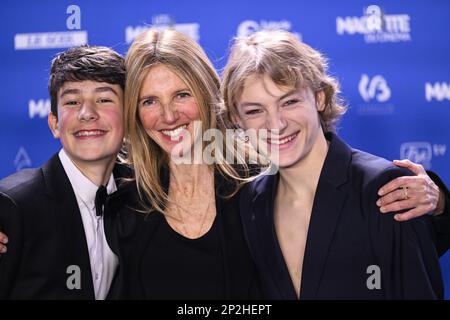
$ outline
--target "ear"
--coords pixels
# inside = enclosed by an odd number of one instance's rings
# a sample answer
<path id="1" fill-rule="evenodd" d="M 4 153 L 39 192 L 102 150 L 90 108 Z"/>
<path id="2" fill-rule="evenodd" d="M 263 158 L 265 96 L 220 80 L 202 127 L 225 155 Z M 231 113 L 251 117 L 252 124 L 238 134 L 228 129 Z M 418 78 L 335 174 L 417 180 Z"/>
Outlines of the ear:
<path id="1" fill-rule="evenodd" d="M 324 111 L 325 107 L 325 94 L 323 90 L 316 92 L 316 107 L 319 112 L 320 112 Z"/>
<path id="2" fill-rule="evenodd" d="M 48 125 L 53 134 L 54 138 L 60 138 L 60 133 L 58 127 L 58 120 L 56 116 L 51 112 L 48 115 Z"/>

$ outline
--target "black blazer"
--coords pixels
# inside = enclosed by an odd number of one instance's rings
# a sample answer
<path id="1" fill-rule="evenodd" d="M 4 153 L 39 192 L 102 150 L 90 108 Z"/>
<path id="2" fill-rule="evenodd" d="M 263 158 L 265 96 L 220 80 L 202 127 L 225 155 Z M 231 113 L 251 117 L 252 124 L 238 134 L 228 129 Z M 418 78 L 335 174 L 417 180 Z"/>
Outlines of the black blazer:
<path id="1" fill-rule="evenodd" d="M 145 299 L 149 297 L 149 292 L 152 284 L 148 277 L 147 266 L 157 259 L 149 248 L 157 227 L 163 222 L 164 216 L 155 212 L 148 215 L 138 212 L 134 209 L 143 209 L 139 204 L 135 183 L 128 184 L 126 202 L 123 193 L 119 203 L 111 201 L 110 211 L 105 217 L 105 230 L 108 241 L 113 251 L 119 255 L 119 269 L 109 295 L 110 299 Z M 236 197 L 227 201 L 220 196 L 228 194 L 230 185 L 216 173 L 216 206 L 220 214 L 216 217 L 221 219 L 219 234 L 220 241 L 224 257 L 222 261 L 225 274 L 226 299 L 257 299 L 262 297 L 256 268 L 246 245 L 239 213 L 239 204 Z M 163 186 L 167 191 L 168 183 L 168 173 L 163 172 Z"/>
<path id="2" fill-rule="evenodd" d="M 331 144 L 321 174 L 315 196 L 308 232 L 302 274 L 300 299 L 438 299 L 443 297 L 443 285 L 435 243 L 435 235 L 429 216 L 420 217 L 407 222 L 396 222 L 391 214 L 381 214 L 376 204 L 378 188 L 394 178 L 404 175 L 412 175 L 409 171 L 394 166 L 386 160 L 358 150 L 352 149 L 333 133 L 326 136 Z M 296 295 L 276 237 L 273 216 L 274 201 L 278 182 L 278 175 L 265 176 L 250 184 L 243 190 L 240 205 L 245 233 L 253 256 L 260 272 L 263 292 L 268 299 L 297 299 Z M 377 265 L 381 271 L 381 289 L 368 290 L 367 281 L 373 271 L 367 271 L 370 265 Z"/>
<path id="3" fill-rule="evenodd" d="M 55 155 L 41 168 L 23 170 L 0 181 L 0 229 L 9 236 L 8 251 L 0 257 L 0 299 L 94 299 L 94 295 L 89 256 L 83 224 L 74 192 L 57 154 Z M 69 289 L 66 283 L 68 278 L 74 272 L 67 273 L 67 268 L 72 265 L 79 266 L 81 273 L 81 289 Z"/>
<path id="4" fill-rule="evenodd" d="M 427 171 L 427 173 L 436 185 L 443 191 L 445 200 L 445 206 L 444 211 L 441 215 L 432 217 L 433 225 L 437 235 L 437 247 L 439 255 L 440 256 L 444 255 L 450 247 L 450 192 L 446 185 L 440 178 L 437 174 L 431 171 Z"/>

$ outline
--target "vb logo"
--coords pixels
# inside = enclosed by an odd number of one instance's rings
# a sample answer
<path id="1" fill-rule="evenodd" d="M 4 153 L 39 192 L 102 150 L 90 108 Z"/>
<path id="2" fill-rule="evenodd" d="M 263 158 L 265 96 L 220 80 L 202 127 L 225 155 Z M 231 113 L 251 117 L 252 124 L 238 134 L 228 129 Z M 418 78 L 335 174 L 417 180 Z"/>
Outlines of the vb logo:
<path id="1" fill-rule="evenodd" d="M 362 98 L 367 102 L 375 98 L 379 102 L 384 102 L 388 100 L 391 95 L 391 91 L 389 87 L 385 78 L 380 75 L 376 75 L 371 79 L 365 74 L 363 74 L 359 83 L 359 91 Z"/>
<path id="2" fill-rule="evenodd" d="M 66 282 L 66 285 L 69 290 L 72 290 L 77 289 L 77 290 L 81 289 L 81 270 L 79 266 L 75 265 L 71 265 L 67 267 L 66 272 L 69 275 Z"/>

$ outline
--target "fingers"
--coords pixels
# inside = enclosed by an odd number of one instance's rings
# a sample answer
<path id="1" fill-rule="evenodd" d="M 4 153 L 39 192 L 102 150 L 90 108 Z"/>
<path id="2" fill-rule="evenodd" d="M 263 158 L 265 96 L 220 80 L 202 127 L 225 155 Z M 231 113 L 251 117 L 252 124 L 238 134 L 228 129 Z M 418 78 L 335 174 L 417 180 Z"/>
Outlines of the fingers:
<path id="1" fill-rule="evenodd" d="M 0 232 L 0 244 L 7 244 L 8 242 L 8 238 L 4 233 Z"/>
<path id="2" fill-rule="evenodd" d="M 422 178 L 421 178 L 417 176 L 403 176 L 395 179 L 391 181 L 385 185 L 380 188 L 378 192 L 378 195 L 382 196 L 387 194 L 403 186 L 407 186 L 408 188 L 412 188 L 419 180 L 420 182 Z"/>
<path id="3" fill-rule="evenodd" d="M 377 202 L 376 204 L 380 207 L 384 207 L 394 203 L 398 201 L 406 200 L 405 195 L 405 191 L 402 189 L 397 189 L 380 198 Z M 416 192 L 412 189 L 408 189 L 407 193 L 408 197 L 408 199 L 412 199 L 410 198 L 416 199 L 417 192 Z M 385 211 L 388 212 L 390 211 Z"/>
<path id="4" fill-rule="evenodd" d="M 421 216 L 425 214 L 430 212 L 430 206 L 428 205 L 423 205 L 416 208 L 410 210 L 404 213 L 394 215 L 394 219 L 401 222 L 403 221 L 407 221 Z"/>
<path id="5" fill-rule="evenodd" d="M 414 163 L 407 159 L 403 160 L 394 160 L 393 163 L 398 166 L 406 168 L 413 172 L 417 175 L 422 174 L 426 174 L 426 172 L 423 166 L 419 164 Z"/>
<path id="6" fill-rule="evenodd" d="M 7 247 L 5 245 L 1 244 L 0 245 L 0 254 L 6 253 L 7 251 Z"/>
<path id="7" fill-rule="evenodd" d="M 406 199 L 408 200 L 396 201 L 391 203 L 387 205 L 384 205 L 380 207 L 380 211 L 383 213 L 393 212 L 397 212 L 403 210 L 409 209 L 417 207 L 416 204 L 416 200 L 412 199 Z"/>

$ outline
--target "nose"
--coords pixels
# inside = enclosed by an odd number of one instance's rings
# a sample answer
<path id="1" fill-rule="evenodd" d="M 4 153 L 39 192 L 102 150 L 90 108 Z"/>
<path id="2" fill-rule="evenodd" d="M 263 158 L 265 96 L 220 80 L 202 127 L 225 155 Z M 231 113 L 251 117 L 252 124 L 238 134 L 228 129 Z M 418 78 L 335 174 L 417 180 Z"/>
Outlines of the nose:
<path id="1" fill-rule="evenodd" d="M 287 122 L 285 118 L 284 117 L 282 112 L 278 110 L 268 114 L 266 121 L 266 128 L 272 131 L 279 131 L 277 132 L 273 132 L 279 135 L 283 133 L 287 126 Z"/>
<path id="2" fill-rule="evenodd" d="M 78 117 L 80 121 L 93 121 L 98 119 L 99 117 L 94 103 L 90 101 L 84 101 L 79 111 Z"/>
<path id="3" fill-rule="evenodd" d="M 173 124 L 174 123 L 178 120 L 179 116 L 177 108 L 174 104 L 169 104 L 171 103 L 163 105 L 163 109 L 162 116 L 165 123 L 169 124 Z"/>

